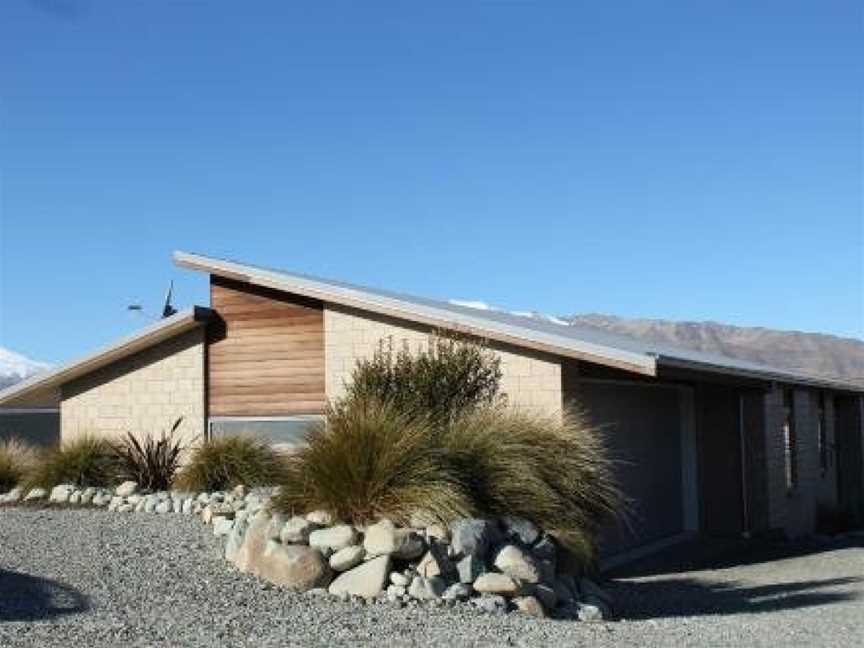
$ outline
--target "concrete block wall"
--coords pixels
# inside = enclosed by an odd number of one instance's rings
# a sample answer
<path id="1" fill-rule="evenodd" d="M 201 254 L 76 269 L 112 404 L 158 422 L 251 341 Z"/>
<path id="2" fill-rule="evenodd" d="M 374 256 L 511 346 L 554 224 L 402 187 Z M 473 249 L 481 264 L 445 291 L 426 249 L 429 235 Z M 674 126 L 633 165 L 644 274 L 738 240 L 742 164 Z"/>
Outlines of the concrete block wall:
<path id="1" fill-rule="evenodd" d="M 765 448 L 768 483 L 768 507 L 770 526 L 784 530 L 792 538 L 813 532 L 815 526 L 821 475 L 818 444 L 817 415 L 813 390 L 794 388 L 794 412 L 796 439 L 797 486 L 789 491 L 786 482 L 786 464 L 783 429 L 783 386 L 777 386 L 765 395 Z"/>
<path id="2" fill-rule="evenodd" d="M 187 442 L 205 433 L 205 362 L 204 329 L 200 328 L 171 339 L 63 385 L 61 405 L 61 440 L 65 441 L 87 434 L 117 438 L 129 431 L 135 434 L 158 433 L 170 427 L 177 418 L 182 416 L 184 420 L 177 433 Z"/>
<path id="3" fill-rule="evenodd" d="M 394 349 L 406 344 L 415 351 L 426 347 L 430 329 L 393 318 L 379 316 L 325 303 L 324 316 L 325 346 L 325 380 L 327 397 L 332 400 L 344 394 L 345 386 L 358 360 L 371 357 L 381 341 L 393 340 Z M 507 397 L 509 405 L 524 411 L 546 414 L 560 412 L 562 407 L 561 362 L 552 356 L 490 343 L 490 347 L 501 360 L 501 390 Z"/>

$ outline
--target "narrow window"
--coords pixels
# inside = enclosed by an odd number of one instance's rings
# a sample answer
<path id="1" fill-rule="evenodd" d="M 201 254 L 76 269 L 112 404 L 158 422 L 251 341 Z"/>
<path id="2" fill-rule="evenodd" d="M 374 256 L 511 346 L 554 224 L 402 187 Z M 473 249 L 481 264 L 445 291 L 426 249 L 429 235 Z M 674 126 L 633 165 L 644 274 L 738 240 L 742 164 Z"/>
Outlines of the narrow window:
<path id="1" fill-rule="evenodd" d="M 794 406 L 794 397 L 793 390 L 789 389 L 785 389 L 783 393 L 783 410 L 784 414 L 783 423 L 784 450 L 785 460 L 785 473 L 787 490 L 791 492 L 797 487 L 798 479 L 797 454 L 797 445 L 795 425 Z"/>
<path id="2" fill-rule="evenodd" d="M 825 405 L 825 394 L 820 392 L 818 396 L 817 419 L 818 440 L 820 464 L 823 477 L 829 468 L 829 461 L 826 424 Z"/>

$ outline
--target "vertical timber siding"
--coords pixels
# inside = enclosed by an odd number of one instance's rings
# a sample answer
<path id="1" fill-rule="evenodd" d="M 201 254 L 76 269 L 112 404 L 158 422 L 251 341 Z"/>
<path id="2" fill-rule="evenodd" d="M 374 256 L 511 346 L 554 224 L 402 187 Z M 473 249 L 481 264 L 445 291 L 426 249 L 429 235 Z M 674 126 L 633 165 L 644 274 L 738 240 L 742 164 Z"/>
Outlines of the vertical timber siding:
<path id="1" fill-rule="evenodd" d="M 379 343 L 391 339 L 397 349 L 406 343 L 412 351 L 426 347 L 430 329 L 392 318 L 375 315 L 344 307 L 326 304 L 324 315 L 327 396 L 332 399 L 344 394 L 345 386 L 357 361 L 372 356 Z M 490 348 L 501 358 L 501 388 L 511 406 L 530 412 L 545 414 L 560 412 L 562 407 L 561 363 L 557 358 L 542 353 L 490 344 Z"/>
<path id="2" fill-rule="evenodd" d="M 320 303 L 305 298 L 213 276 L 211 280 L 211 306 L 222 320 L 211 327 L 208 337 L 208 394 L 209 414 L 213 416 L 250 416 L 315 414 L 323 412 L 325 404 L 324 345 L 323 311 Z"/>
<path id="3" fill-rule="evenodd" d="M 180 416 L 184 420 L 179 432 L 183 439 L 190 441 L 204 432 L 204 329 L 200 328 L 175 337 L 67 383 L 61 388 L 61 440 L 66 441 L 86 434 L 110 437 L 120 436 L 128 431 L 137 435 L 150 433 L 157 434 L 166 429 Z"/>

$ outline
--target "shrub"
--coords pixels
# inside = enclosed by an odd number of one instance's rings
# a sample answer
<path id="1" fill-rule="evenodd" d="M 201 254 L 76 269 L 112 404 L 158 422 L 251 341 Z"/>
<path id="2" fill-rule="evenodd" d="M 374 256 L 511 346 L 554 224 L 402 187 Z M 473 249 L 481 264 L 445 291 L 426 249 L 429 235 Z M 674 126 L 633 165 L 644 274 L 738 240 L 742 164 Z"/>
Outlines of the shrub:
<path id="1" fill-rule="evenodd" d="M 283 477 L 285 470 L 285 459 L 267 443 L 250 436 L 237 435 L 216 438 L 205 441 L 193 450 L 189 462 L 180 470 L 176 480 L 178 486 L 185 489 L 205 491 L 224 490 L 241 484 L 252 487 L 278 484 Z"/>
<path id="2" fill-rule="evenodd" d="M 32 469 L 36 462 L 38 454 L 34 448 L 15 438 L 0 442 L 0 493 L 4 493 L 12 489 L 19 484 Z"/>
<path id="3" fill-rule="evenodd" d="M 476 406 L 493 404 L 499 399 L 498 392 L 501 376 L 500 359 L 483 345 L 462 337 L 435 332 L 429 336 L 427 348 L 412 354 L 406 346 L 395 352 L 392 338 L 381 342 L 372 358 L 358 362 L 347 385 L 347 398 L 390 403 L 399 411 L 444 420 Z"/>
<path id="4" fill-rule="evenodd" d="M 81 486 L 108 486 L 116 482 L 118 468 L 117 457 L 107 440 L 85 436 L 48 450 L 43 453 L 26 479 L 27 485 L 48 488 L 60 484 L 69 483 Z"/>
<path id="5" fill-rule="evenodd" d="M 326 421 L 313 428 L 307 438 L 308 444 L 288 459 L 288 469 L 275 502 L 276 506 L 287 513 L 324 509 L 343 520 L 361 523 L 383 516 L 405 523 L 413 511 L 422 509 L 445 520 L 468 514 L 471 509 L 470 499 L 464 493 L 459 475 L 453 470 L 440 446 L 430 419 L 400 411 L 395 405 L 372 398 L 355 398 L 331 407 Z"/>
<path id="6" fill-rule="evenodd" d="M 176 420 L 168 432 L 164 432 L 157 438 L 149 434 L 144 436 L 140 441 L 130 433 L 112 446 L 118 460 L 118 475 L 120 479 L 135 481 L 142 488 L 150 490 L 165 490 L 170 487 L 179 463 L 180 456 L 183 449 L 181 442 L 174 440 L 174 435 L 182 422 L 182 417 Z"/>
<path id="7" fill-rule="evenodd" d="M 501 408 L 482 408 L 458 417 L 441 432 L 441 441 L 449 460 L 464 481 L 465 486 L 472 496 L 475 509 L 485 515 L 498 516 L 509 515 L 523 517 L 550 531 L 585 564 L 593 558 L 594 537 L 602 524 L 623 516 L 625 501 L 617 485 L 612 464 L 601 437 L 576 410 L 560 416 L 531 415 Z"/>

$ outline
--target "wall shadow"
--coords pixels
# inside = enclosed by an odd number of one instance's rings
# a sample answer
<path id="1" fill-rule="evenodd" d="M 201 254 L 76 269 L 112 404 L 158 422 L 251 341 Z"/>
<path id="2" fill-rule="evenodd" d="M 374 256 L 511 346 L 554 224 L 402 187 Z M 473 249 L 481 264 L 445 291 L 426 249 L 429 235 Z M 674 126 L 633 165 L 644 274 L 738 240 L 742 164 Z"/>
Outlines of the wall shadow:
<path id="1" fill-rule="evenodd" d="M 52 580 L 0 568 L 0 622 L 48 620 L 65 615 L 82 613 L 88 610 L 90 606 L 88 598 L 75 588 Z"/>
<path id="2" fill-rule="evenodd" d="M 854 592 L 824 591 L 829 588 L 839 587 L 864 581 L 863 577 L 846 577 L 763 585 L 746 585 L 736 582 L 720 582 L 712 583 L 688 577 L 675 576 L 668 578 L 646 581 L 612 581 L 606 585 L 615 599 L 616 615 L 627 620 L 638 620 L 703 615 L 755 614 L 786 610 L 793 610 L 859 599 L 862 594 Z"/>

